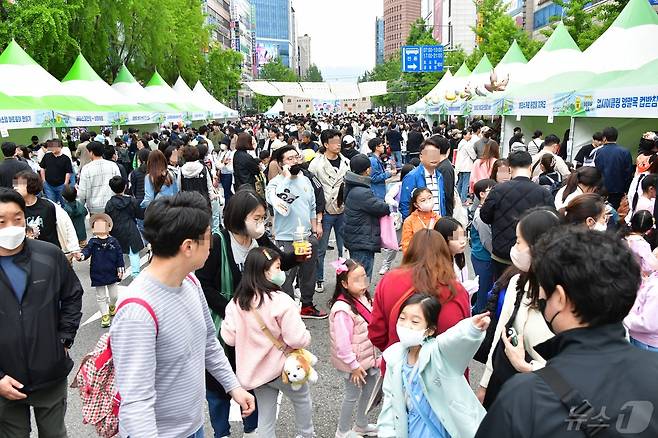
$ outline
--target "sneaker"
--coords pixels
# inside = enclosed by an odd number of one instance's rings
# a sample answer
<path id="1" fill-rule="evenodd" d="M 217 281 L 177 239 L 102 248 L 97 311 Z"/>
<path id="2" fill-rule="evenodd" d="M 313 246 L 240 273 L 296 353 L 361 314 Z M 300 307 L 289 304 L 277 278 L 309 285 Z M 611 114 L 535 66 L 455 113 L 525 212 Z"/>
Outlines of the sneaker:
<path id="1" fill-rule="evenodd" d="M 316 284 L 315 288 L 315 292 L 319 293 L 323 293 L 324 291 L 324 282 L 322 281 L 317 281 Z"/>
<path id="2" fill-rule="evenodd" d="M 302 306 L 300 313 L 302 318 L 309 319 L 324 319 L 328 317 L 328 315 L 326 312 L 319 310 L 313 305 L 309 305 L 307 306 Z"/>
<path id="3" fill-rule="evenodd" d="M 102 328 L 106 328 L 110 327 L 111 323 L 111 318 L 109 314 L 105 314 L 107 315 L 103 315 L 101 319 L 101 326 Z"/>
<path id="4" fill-rule="evenodd" d="M 116 306 L 114 305 L 110 305 L 109 308 L 109 314 L 112 318 L 113 317 L 116 315 Z"/>
<path id="5" fill-rule="evenodd" d="M 365 437 L 376 437 L 378 433 L 378 428 L 376 424 L 368 424 L 368 425 L 364 427 L 354 426 L 352 430 L 355 433 L 360 436 Z"/>
<path id="6" fill-rule="evenodd" d="M 345 432 L 344 433 L 337 430 L 335 434 L 335 438 L 356 438 L 357 436 L 352 430 Z"/>

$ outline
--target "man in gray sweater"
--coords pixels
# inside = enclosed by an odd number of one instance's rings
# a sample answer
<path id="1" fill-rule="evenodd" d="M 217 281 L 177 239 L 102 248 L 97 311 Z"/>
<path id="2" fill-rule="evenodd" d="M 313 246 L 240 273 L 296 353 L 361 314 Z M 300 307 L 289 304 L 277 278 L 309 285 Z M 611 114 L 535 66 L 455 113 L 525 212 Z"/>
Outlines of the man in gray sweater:
<path id="1" fill-rule="evenodd" d="M 118 310 L 110 332 L 117 385 L 121 398 L 119 416 L 121 437 L 197 437 L 203 434 L 205 392 L 204 373 L 206 369 L 224 388 L 241 407 L 243 416 L 251 414 L 255 408 L 255 398 L 241 387 L 216 336 L 215 329 L 201 288 L 196 278 L 190 273 L 204 266 L 210 247 L 210 213 L 205 199 L 199 193 L 185 192 L 154 201 L 146 212 L 144 223 L 144 233 L 152 248 L 153 258 L 150 265 L 119 297 L 119 303 L 129 297 L 141 298 L 145 303 L 130 302 Z"/>

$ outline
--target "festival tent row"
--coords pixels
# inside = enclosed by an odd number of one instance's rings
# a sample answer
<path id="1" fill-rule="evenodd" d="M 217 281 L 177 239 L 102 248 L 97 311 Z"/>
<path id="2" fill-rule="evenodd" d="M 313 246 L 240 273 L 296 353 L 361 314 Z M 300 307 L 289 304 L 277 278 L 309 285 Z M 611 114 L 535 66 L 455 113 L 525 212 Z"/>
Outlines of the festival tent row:
<path id="1" fill-rule="evenodd" d="M 145 89 L 141 87 L 127 69 L 123 65 L 112 87 L 103 81 L 80 54 L 63 80 L 59 81 L 32 59 L 13 39 L 0 55 L 0 133 L 4 134 L 10 129 L 48 128 L 86 126 L 116 126 L 146 124 L 159 124 L 169 121 L 185 121 L 235 118 L 237 114 L 211 97 L 199 82 L 199 93 L 194 93 L 185 85 L 186 91 L 179 82 L 179 90 L 172 89 L 156 71 Z"/>
<path id="2" fill-rule="evenodd" d="M 387 81 L 381 81 L 354 83 L 344 82 L 282 82 L 260 81 L 251 81 L 244 84 L 255 93 L 267 96 L 286 96 L 320 100 L 357 99 L 382 95 L 387 93 Z"/>

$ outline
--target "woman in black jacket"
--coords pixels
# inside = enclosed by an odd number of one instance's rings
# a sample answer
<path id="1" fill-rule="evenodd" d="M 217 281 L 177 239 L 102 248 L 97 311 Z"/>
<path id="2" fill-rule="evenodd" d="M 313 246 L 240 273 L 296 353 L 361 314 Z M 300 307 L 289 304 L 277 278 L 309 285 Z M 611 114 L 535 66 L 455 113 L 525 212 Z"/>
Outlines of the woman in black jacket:
<path id="1" fill-rule="evenodd" d="M 250 185 L 256 191 L 256 181 L 260 174 L 261 170 L 259 165 L 260 163 L 258 159 L 249 154 L 249 151 L 254 149 L 251 135 L 245 132 L 238 134 L 236 145 L 236 151 L 233 158 L 234 180 L 234 190 L 236 193 L 241 186 L 246 184 Z"/>
<path id="2" fill-rule="evenodd" d="M 285 271 L 297 265 L 294 253 L 283 253 L 265 233 L 266 201 L 250 189 L 244 188 L 235 193 L 226 205 L 224 212 L 224 228 L 220 229 L 220 235 L 214 234 L 209 256 L 203 268 L 196 272 L 216 324 L 223 320 L 226 306 L 240 282 L 245 259 L 250 249 L 261 246 L 275 251 L 281 255 L 281 269 Z M 221 385 L 206 371 L 206 397 L 208 401 L 211 420 L 216 436 L 230 436 L 229 414 L 230 398 Z M 257 427 L 258 414 L 257 410 L 243 421 L 245 434 L 254 431 Z M 224 350 L 235 371 L 235 352 L 233 347 L 225 345 Z M 225 252 L 222 257 L 222 246 Z"/>

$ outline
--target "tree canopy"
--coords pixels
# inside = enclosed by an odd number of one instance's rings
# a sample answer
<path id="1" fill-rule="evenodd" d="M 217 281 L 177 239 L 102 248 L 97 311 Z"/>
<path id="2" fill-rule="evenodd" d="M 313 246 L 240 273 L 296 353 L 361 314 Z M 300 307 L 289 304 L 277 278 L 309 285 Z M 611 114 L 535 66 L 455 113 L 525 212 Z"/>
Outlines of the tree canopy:
<path id="1" fill-rule="evenodd" d="M 305 76 L 304 76 L 302 80 L 308 82 L 323 82 L 323 77 L 321 72 L 318 67 L 314 64 L 311 64 Z"/>

